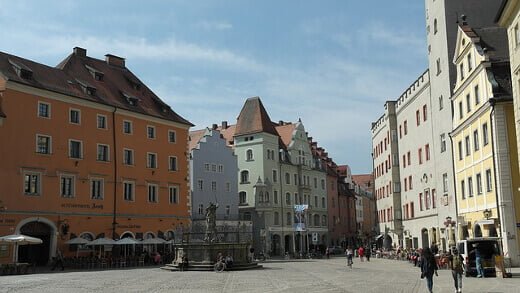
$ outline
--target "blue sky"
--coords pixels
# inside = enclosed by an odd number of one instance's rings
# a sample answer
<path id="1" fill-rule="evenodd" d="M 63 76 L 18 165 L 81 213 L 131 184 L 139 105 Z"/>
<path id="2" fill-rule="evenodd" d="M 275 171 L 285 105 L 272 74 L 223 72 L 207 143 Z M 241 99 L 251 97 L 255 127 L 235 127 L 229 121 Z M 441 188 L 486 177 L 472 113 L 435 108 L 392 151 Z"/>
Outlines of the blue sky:
<path id="1" fill-rule="evenodd" d="M 427 67 L 424 2 L 407 0 L 382 1 L 378 0 L 306 1 L 237 0 L 205 1 L 186 0 L 172 1 L 14 1 L 0 0 L 0 50 L 52 66 L 56 65 L 69 54 L 75 46 L 86 48 L 89 56 L 101 59 L 108 53 L 125 57 L 127 66 L 178 113 L 196 125 L 194 129 L 199 129 L 224 120 L 234 124 L 246 97 L 260 96 L 272 120 L 297 121 L 300 117 L 308 132 L 329 154 L 339 164 L 349 164 L 355 174 L 371 172 L 371 123 L 382 115 L 384 102 L 399 96 Z"/>

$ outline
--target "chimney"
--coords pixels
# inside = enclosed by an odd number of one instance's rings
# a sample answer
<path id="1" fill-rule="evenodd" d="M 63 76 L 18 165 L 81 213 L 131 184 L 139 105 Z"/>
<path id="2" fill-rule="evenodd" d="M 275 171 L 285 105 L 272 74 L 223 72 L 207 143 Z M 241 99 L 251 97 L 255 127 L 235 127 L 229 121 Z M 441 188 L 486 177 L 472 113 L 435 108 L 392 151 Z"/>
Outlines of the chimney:
<path id="1" fill-rule="evenodd" d="M 223 130 L 228 128 L 228 122 L 226 121 L 222 121 L 222 122 L 221 126 Z"/>
<path id="2" fill-rule="evenodd" d="M 80 57 L 86 57 L 87 50 L 83 48 L 79 47 L 74 47 L 73 50 L 73 54 Z"/>
<path id="3" fill-rule="evenodd" d="M 218 125 L 216 124 L 212 124 L 212 130 L 216 130 L 218 127 Z"/>
<path id="4" fill-rule="evenodd" d="M 105 56 L 105 60 L 107 64 L 116 66 L 121 67 L 125 67 L 125 58 L 124 58 L 109 54 L 106 54 Z"/>
<path id="5" fill-rule="evenodd" d="M 282 126 L 284 125 L 284 121 L 283 120 L 279 120 L 279 125 Z"/>

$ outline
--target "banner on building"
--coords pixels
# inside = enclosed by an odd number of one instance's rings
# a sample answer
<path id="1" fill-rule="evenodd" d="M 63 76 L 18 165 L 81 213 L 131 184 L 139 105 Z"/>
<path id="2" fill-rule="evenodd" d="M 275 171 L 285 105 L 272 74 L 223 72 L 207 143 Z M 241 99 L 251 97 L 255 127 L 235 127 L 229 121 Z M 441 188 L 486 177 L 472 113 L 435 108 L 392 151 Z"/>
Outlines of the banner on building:
<path id="1" fill-rule="evenodd" d="M 308 209 L 308 205 L 295 205 L 294 208 L 294 227 L 295 231 L 306 231 L 306 212 Z"/>

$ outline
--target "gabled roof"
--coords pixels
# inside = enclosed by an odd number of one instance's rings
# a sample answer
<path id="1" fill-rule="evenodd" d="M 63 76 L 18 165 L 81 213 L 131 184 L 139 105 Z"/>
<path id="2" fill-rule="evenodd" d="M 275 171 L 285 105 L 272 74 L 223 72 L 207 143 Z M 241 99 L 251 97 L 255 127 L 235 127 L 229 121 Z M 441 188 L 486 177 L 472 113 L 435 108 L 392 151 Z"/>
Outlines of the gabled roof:
<path id="1" fill-rule="evenodd" d="M 74 52 L 66 58 L 56 67 L 52 67 L 6 53 L 0 52 L 0 75 L 7 80 L 23 84 L 37 88 L 67 95 L 144 114 L 191 126 L 193 126 L 190 122 L 180 116 L 158 97 L 128 69 L 124 66 L 114 66 L 105 61 L 86 56 L 86 50 L 79 48 L 75 48 Z M 122 93 L 130 94 L 138 99 L 138 103 L 131 105 Z M 24 78 L 16 71 L 21 69 L 31 72 L 30 78 Z M 90 73 L 94 70 L 98 75 L 102 75 L 102 80 L 98 80 Z M 136 81 L 139 85 L 135 86 Z"/>
<path id="2" fill-rule="evenodd" d="M 297 124 L 289 123 L 285 123 L 282 125 L 277 125 L 275 128 L 281 139 L 281 140 L 285 146 L 290 146 L 288 145 L 292 142 L 293 134 L 295 130 L 296 126 L 295 125 Z"/>
<path id="3" fill-rule="evenodd" d="M 207 129 L 200 129 L 202 130 L 190 131 L 189 134 L 189 149 L 190 151 L 196 147 L 200 140 L 204 135 L 206 133 Z"/>
<path id="4" fill-rule="evenodd" d="M 235 132 L 235 136 L 265 132 L 273 135 L 278 136 L 278 134 L 272 122 L 259 97 L 253 97 L 247 99 L 237 119 L 236 129 Z"/>

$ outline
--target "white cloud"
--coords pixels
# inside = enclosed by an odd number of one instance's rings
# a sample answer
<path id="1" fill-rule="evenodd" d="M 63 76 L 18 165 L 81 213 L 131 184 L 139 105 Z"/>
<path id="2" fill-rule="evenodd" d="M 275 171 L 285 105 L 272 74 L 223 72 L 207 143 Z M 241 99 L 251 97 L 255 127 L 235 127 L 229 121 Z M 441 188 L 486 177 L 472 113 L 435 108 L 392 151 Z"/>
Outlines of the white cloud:
<path id="1" fill-rule="evenodd" d="M 233 28 L 233 27 L 230 23 L 223 21 L 202 21 L 196 24 L 196 26 L 205 30 L 212 31 L 217 30 L 215 31 L 229 30 Z"/>

